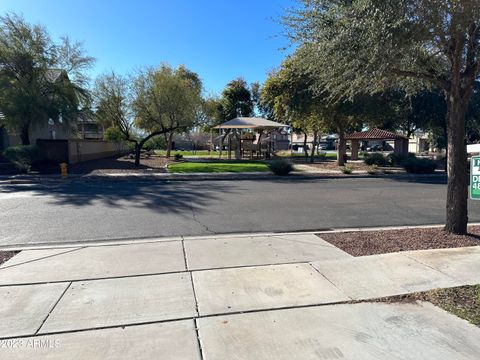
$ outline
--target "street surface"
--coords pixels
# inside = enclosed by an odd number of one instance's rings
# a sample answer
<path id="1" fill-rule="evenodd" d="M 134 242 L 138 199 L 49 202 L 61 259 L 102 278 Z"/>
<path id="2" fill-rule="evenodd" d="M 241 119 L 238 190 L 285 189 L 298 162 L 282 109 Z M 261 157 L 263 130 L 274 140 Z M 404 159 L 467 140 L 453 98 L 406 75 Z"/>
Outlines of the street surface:
<path id="1" fill-rule="evenodd" d="M 248 181 L 96 181 L 70 180 L 62 184 L 0 185 L 0 245 L 51 243 L 94 240 L 197 235 L 249 232 L 281 232 L 353 227 L 434 224 L 443 223 L 445 215 L 446 182 L 444 178 L 412 180 L 387 178 L 323 179 L 273 178 L 268 180 Z M 480 204 L 470 202 L 470 222 L 480 221 Z"/>

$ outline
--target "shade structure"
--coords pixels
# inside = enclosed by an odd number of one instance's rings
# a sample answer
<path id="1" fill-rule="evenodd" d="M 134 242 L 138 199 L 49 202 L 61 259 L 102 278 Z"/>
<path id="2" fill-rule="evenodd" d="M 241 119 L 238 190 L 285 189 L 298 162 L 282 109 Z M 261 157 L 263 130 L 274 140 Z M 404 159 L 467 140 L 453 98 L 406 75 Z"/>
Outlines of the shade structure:
<path id="1" fill-rule="evenodd" d="M 345 135 L 345 140 L 351 140 L 351 160 L 358 160 L 359 145 L 359 141 L 379 140 L 383 141 L 390 140 L 394 140 L 394 153 L 404 157 L 408 156 L 408 144 L 409 142 L 408 137 L 399 134 L 376 128 L 373 128 L 366 131 L 359 132 L 355 132 L 350 134 Z"/>
<path id="2" fill-rule="evenodd" d="M 408 138 L 402 135 L 381 129 L 374 128 L 366 131 L 359 132 L 355 132 L 350 134 L 345 134 L 345 140 L 392 140 L 401 139 L 408 140 Z"/>
<path id="3" fill-rule="evenodd" d="M 239 117 L 228 121 L 220 125 L 213 127 L 216 129 L 271 129 L 278 128 L 287 127 L 290 125 L 283 124 L 266 119 L 262 118 L 252 117 Z"/>

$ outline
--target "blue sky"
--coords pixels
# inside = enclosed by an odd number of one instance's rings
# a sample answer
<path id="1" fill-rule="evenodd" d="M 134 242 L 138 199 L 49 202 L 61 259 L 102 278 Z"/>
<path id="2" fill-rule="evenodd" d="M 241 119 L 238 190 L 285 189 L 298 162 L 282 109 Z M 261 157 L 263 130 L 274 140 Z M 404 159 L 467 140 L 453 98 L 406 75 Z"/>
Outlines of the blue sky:
<path id="1" fill-rule="evenodd" d="M 265 80 L 268 71 L 279 65 L 287 52 L 280 50 L 288 45 L 288 40 L 282 36 L 282 27 L 276 22 L 284 10 L 296 4 L 293 0 L 128 0 L 0 0 L 0 12 L 13 11 L 22 14 L 30 23 L 42 23 L 54 37 L 68 35 L 74 40 L 82 41 L 89 55 L 94 56 L 97 60 L 91 76 L 112 70 L 124 73 L 146 66 L 167 62 L 175 66 L 183 64 L 200 75 L 208 93 L 219 93 L 227 82 L 235 77 L 242 76 L 249 82 Z"/>

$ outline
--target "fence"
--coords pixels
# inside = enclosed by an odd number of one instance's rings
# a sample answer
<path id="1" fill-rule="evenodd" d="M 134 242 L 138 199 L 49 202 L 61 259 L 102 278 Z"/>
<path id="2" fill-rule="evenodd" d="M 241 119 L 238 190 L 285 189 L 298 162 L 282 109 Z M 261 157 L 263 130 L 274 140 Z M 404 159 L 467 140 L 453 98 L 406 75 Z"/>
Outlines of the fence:
<path id="1" fill-rule="evenodd" d="M 71 139 L 67 140 L 52 140 L 38 139 L 37 144 L 41 153 L 46 161 L 58 163 L 63 162 L 67 162 L 70 164 L 120 155 L 127 153 L 128 149 L 123 143 L 116 143 L 100 140 Z"/>

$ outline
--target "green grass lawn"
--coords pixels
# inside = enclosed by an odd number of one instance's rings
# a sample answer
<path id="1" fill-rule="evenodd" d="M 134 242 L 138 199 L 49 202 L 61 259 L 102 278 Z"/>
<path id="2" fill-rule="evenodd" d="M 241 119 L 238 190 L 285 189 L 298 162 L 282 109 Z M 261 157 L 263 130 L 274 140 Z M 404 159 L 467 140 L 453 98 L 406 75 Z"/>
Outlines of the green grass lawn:
<path id="1" fill-rule="evenodd" d="M 211 151 L 209 154 L 208 150 L 198 150 L 194 152 L 195 151 L 180 151 L 176 150 L 171 152 L 171 157 L 175 156 L 175 154 L 180 154 L 184 156 L 185 157 L 200 157 L 211 158 L 216 159 L 214 158 L 219 158 L 219 151 Z M 155 154 L 158 155 L 162 156 L 166 155 L 166 151 L 164 150 L 155 150 Z M 222 158 L 228 158 L 228 151 L 223 151 L 222 154 Z M 232 157 L 235 157 L 234 152 L 232 152 Z"/>
<path id="2" fill-rule="evenodd" d="M 182 162 L 171 164 L 168 167 L 169 172 L 174 173 L 207 173 L 230 172 L 266 172 L 270 170 L 267 164 L 259 162 L 245 162 L 241 161 L 237 162 L 228 162 L 224 161 L 220 162 L 212 162 Z"/>

